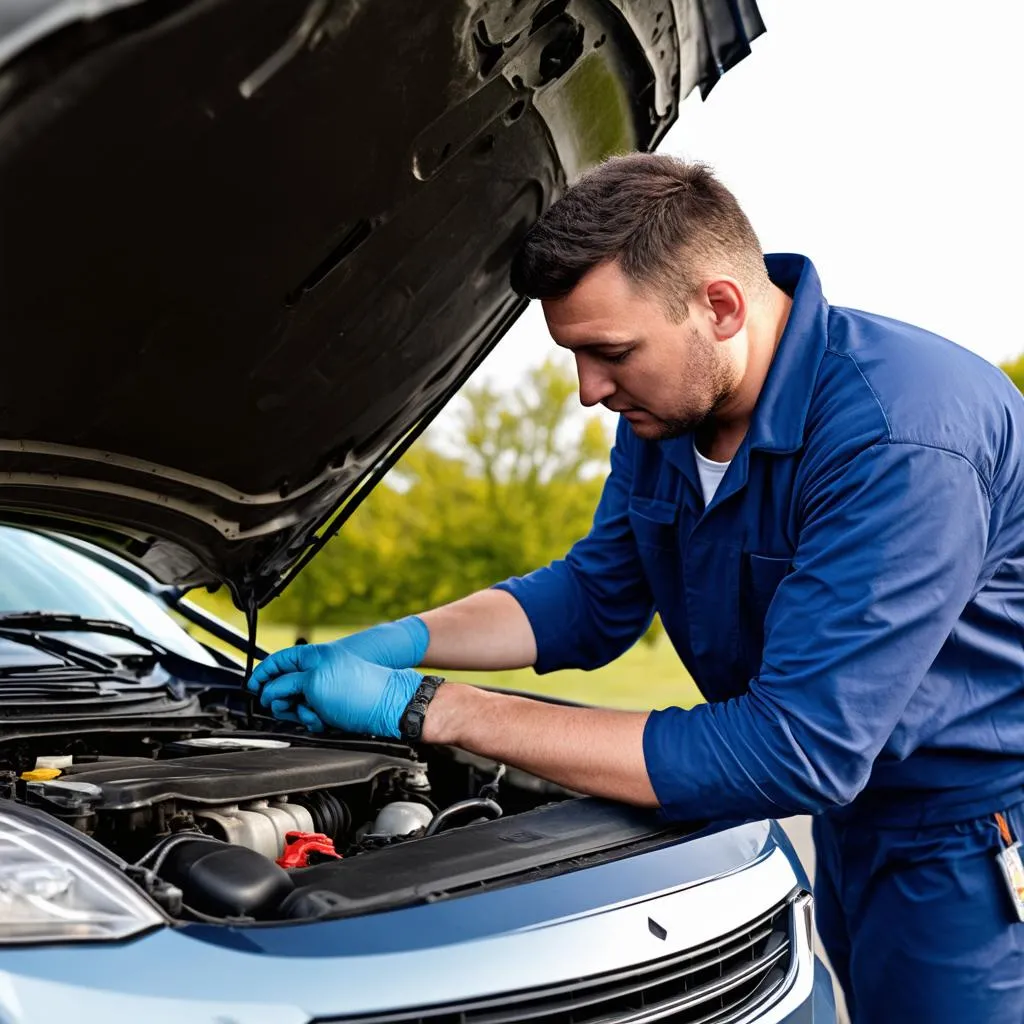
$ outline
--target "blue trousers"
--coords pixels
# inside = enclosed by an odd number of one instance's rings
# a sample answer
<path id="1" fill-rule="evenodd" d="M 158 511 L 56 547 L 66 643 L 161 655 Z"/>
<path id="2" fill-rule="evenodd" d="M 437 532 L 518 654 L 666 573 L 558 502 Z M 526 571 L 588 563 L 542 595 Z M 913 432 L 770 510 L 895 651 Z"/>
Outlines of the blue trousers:
<path id="1" fill-rule="evenodd" d="M 993 815 L 952 825 L 899 829 L 838 822 L 823 814 L 814 821 L 816 856 L 815 902 L 818 928 L 825 950 L 844 990 L 853 1024 L 1022 1024 L 1024 1020 L 1024 924 L 1017 919 L 995 858 L 1002 845 Z M 1015 836 L 1024 842 L 1024 803 L 1005 812 Z"/>

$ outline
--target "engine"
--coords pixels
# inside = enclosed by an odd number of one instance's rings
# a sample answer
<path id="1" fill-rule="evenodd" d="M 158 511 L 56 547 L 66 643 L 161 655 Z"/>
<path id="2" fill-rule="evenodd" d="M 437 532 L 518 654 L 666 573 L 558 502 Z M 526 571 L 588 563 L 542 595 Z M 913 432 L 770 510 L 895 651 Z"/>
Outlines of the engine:
<path id="1" fill-rule="evenodd" d="M 281 739 L 233 737 L 183 739 L 164 748 L 161 758 L 92 755 L 43 758 L 17 783 L 21 798 L 88 834 L 129 861 L 137 859 L 162 838 L 177 835 L 203 836 L 244 847 L 274 861 L 286 854 L 290 833 L 319 834 L 343 851 L 424 831 L 435 815 L 425 765 L 407 756 L 378 750 L 296 745 Z"/>

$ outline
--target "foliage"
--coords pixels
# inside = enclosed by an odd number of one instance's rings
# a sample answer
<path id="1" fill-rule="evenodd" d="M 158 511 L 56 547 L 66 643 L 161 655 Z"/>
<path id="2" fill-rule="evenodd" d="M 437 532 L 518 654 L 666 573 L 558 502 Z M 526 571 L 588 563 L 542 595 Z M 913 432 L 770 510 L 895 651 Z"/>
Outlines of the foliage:
<path id="1" fill-rule="evenodd" d="M 483 384 L 464 390 L 456 436 L 446 440 L 429 430 L 278 600 L 266 609 L 267 618 L 294 623 L 302 636 L 323 623 L 362 624 L 390 619 L 444 603 L 513 575 L 525 573 L 560 556 L 589 529 L 606 470 L 609 441 L 598 417 L 575 415 L 575 380 L 550 361 L 531 371 L 511 394 Z"/>
<path id="2" fill-rule="evenodd" d="M 1024 353 L 1012 360 L 1001 364 L 1001 367 L 1015 385 L 1020 391 L 1024 392 Z"/>

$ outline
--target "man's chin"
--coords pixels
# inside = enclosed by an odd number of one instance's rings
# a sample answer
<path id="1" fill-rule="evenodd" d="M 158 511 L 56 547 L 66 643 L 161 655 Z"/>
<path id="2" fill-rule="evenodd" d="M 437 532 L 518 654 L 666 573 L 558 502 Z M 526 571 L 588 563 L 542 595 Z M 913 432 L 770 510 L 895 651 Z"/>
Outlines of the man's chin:
<path id="1" fill-rule="evenodd" d="M 661 441 L 676 438 L 692 431 L 694 425 L 677 421 L 665 421 L 645 411 L 632 411 L 622 414 L 628 421 L 635 434 L 642 440 L 651 441 Z"/>
<path id="2" fill-rule="evenodd" d="M 643 422 L 630 421 L 630 425 L 635 435 L 642 440 L 651 441 L 658 441 L 667 439 L 667 434 L 663 426 L 660 422 L 652 420 L 648 420 Z"/>

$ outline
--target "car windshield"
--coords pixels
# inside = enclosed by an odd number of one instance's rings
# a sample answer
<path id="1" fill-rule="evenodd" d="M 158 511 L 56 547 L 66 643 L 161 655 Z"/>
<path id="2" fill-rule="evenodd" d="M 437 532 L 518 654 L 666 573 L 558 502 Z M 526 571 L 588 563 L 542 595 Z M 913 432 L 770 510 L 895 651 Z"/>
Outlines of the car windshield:
<path id="1" fill-rule="evenodd" d="M 156 600 L 98 562 L 43 535 L 26 530 L 0 526 L 0 615 L 32 611 L 62 613 L 121 622 L 173 652 L 203 664 L 217 664 L 209 652 L 188 634 Z M 63 634 L 54 632 L 106 654 L 139 653 L 140 647 L 128 639 L 96 633 Z"/>

